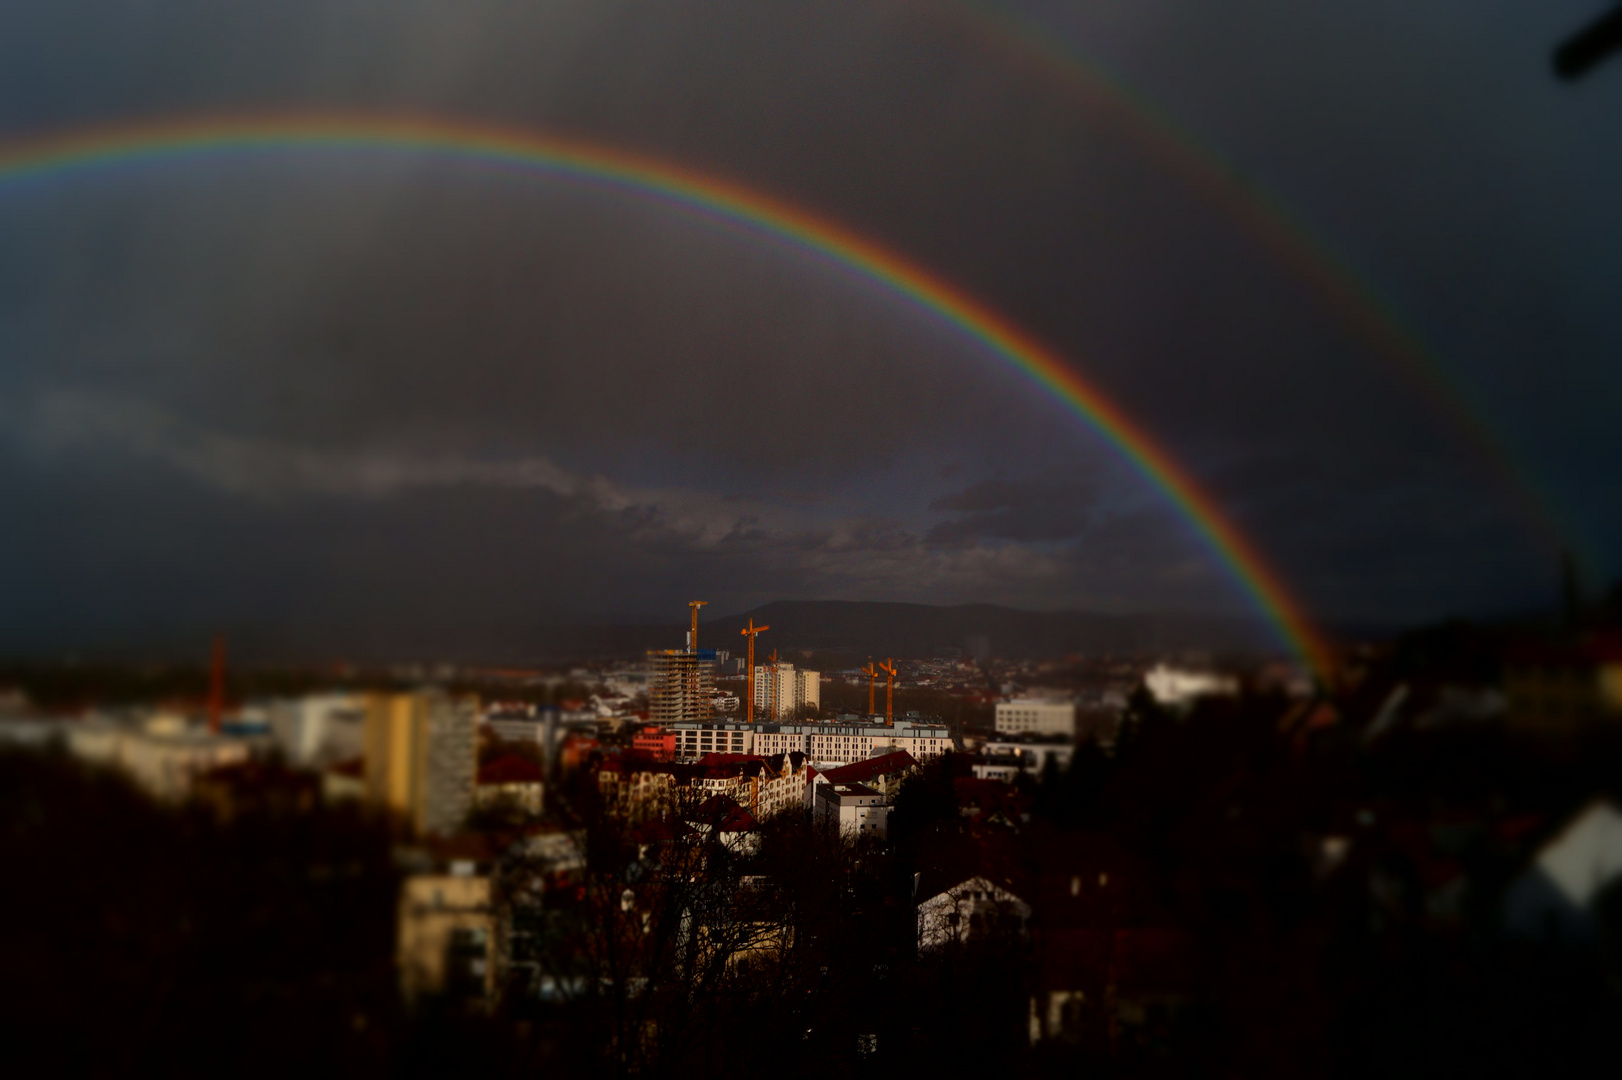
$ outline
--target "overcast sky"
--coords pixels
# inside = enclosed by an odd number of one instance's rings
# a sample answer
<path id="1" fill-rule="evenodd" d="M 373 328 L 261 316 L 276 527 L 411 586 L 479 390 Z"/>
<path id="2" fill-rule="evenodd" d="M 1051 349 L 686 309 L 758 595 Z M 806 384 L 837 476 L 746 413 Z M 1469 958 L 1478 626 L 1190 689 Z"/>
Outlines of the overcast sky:
<path id="1" fill-rule="evenodd" d="M 1592 0 L 1365 0 L 1360 4 L 1187 0 L 643 3 L 579 0 L 14 1 L 0 24 L 0 137 L 201 113 L 336 109 L 473 118 L 571 135 L 715 174 L 839 221 L 957 284 L 1052 345 L 1198 477 L 1311 611 L 1326 619 L 1415 620 L 1549 605 L 1561 542 L 1579 551 L 1593 589 L 1622 570 L 1622 210 L 1622 59 L 1571 86 L 1548 75 L 1551 46 L 1604 7 Z M 688 598 L 730 612 L 775 599 L 872 599 L 1130 611 L 1245 612 L 1246 597 L 1150 485 L 1070 412 L 927 314 L 796 252 L 624 194 L 391 155 L 290 153 L 102 170 L 0 190 L 0 643 L 10 648 L 184 637 L 217 626 L 341 647 L 482 649 L 560 619 L 681 618 Z M 1220 197 L 1098 105 L 1096 93 L 985 18 L 1014 15 L 1179 124 L 1318 238 L 1415 330 L 1551 510 L 1536 522 L 1497 462 L 1323 288 Z"/>

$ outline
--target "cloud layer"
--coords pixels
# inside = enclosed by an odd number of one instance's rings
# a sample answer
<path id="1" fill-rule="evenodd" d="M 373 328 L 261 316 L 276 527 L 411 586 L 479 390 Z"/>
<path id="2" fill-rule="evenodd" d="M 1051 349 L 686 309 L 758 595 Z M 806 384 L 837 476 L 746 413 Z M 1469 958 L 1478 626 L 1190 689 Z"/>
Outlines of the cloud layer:
<path id="1" fill-rule="evenodd" d="M 957 3 L 534 3 L 177 3 L 163 8 L 29 0 L 0 29 L 0 131 L 13 135 L 178 113 L 341 109 L 481 118 L 572 134 L 719 175 L 828 216 L 934 270 L 1050 344 L 1187 468 L 1313 609 L 1329 616 L 1417 618 L 1539 604 L 1550 590 L 1555 545 L 1525 521 L 1498 466 L 1484 460 L 1368 329 L 1383 305 L 1430 341 L 1439 362 L 1578 530 L 1597 580 L 1622 542 L 1614 485 L 1617 324 L 1607 284 L 1622 277 L 1616 79 L 1596 78 L 1575 94 L 1545 78 L 1541 50 L 1583 14 L 1528 4 L 1487 23 L 1464 2 L 1346 6 L 1176 0 L 1010 0 L 1000 5 L 1125 82 L 1188 133 L 1179 153 L 1159 151 L 1149 121 L 1106 106 L 1082 69 L 1062 69 Z M 822 262 L 643 200 L 442 162 L 334 152 L 121 168 L 0 190 L 0 469 L 22 524 L 0 539 L 14 643 L 56 618 L 66 638 L 163 618 L 324 621 L 381 641 L 423 622 L 487 642 L 527 619 L 654 614 L 702 588 L 719 610 L 782 598 L 866 598 L 1130 609 L 1241 610 L 1247 599 L 1155 491 L 1107 442 L 1028 381 L 936 319 Z M 1186 168 L 1202 143 L 1259 197 L 1242 208 Z"/>

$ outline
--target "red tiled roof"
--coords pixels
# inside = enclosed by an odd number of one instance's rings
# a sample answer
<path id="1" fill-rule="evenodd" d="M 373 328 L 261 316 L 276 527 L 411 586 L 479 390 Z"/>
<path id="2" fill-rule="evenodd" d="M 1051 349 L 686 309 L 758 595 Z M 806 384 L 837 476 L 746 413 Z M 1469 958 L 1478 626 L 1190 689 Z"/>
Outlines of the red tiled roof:
<path id="1" fill-rule="evenodd" d="M 918 763 L 908 751 L 896 751 L 890 753 L 840 766 L 824 774 L 830 783 L 866 783 L 885 774 L 916 768 Z"/>
<path id="2" fill-rule="evenodd" d="M 538 765 L 524 758 L 509 753 L 480 767 L 478 773 L 478 783 L 482 785 L 496 785 L 520 783 L 541 783 L 544 779 L 544 774 Z"/>

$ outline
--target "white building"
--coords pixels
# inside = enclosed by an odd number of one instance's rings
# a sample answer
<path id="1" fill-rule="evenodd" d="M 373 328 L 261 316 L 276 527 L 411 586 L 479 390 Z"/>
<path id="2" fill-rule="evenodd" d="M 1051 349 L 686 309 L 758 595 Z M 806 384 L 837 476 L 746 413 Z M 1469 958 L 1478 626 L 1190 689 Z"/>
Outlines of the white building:
<path id="1" fill-rule="evenodd" d="M 903 750 L 920 762 L 942 755 L 955 749 L 949 731 L 945 726 L 899 720 L 892 726 L 868 723 L 755 724 L 754 753 L 767 754 L 790 752 L 802 752 L 819 768 L 841 765 Z"/>
<path id="2" fill-rule="evenodd" d="M 126 773 L 139 786 L 155 798 L 166 801 L 181 801 L 190 796 L 195 778 L 220 766 L 242 764 L 251 758 L 256 745 L 254 740 L 210 733 L 206 728 L 189 724 L 183 718 L 160 714 L 149 719 L 141 730 L 121 730 L 113 740 L 111 763 Z"/>
<path id="3" fill-rule="evenodd" d="M 996 704 L 995 710 L 995 730 L 1000 734 L 1020 734 L 1031 733 L 1074 737 L 1076 718 L 1074 702 L 1026 698 Z"/>
<path id="4" fill-rule="evenodd" d="M 755 728 L 743 722 L 712 721 L 708 722 L 678 722 L 666 726 L 676 734 L 675 761 L 692 761 L 711 753 L 757 754 L 768 755 L 782 750 L 758 750 Z"/>
<path id="5" fill-rule="evenodd" d="M 796 671 L 795 680 L 794 700 L 797 708 L 810 707 L 813 711 L 820 710 L 820 692 L 821 672 L 808 670 Z"/>
<path id="6" fill-rule="evenodd" d="M 755 715 L 757 719 L 788 721 L 797 718 L 804 707 L 820 708 L 820 672 L 806 670 L 796 671 L 791 663 L 779 662 L 774 664 L 757 665 L 754 670 Z"/>
<path id="7" fill-rule="evenodd" d="M 815 809 L 815 789 L 828 784 L 861 784 L 878 791 L 888 803 L 893 802 L 903 782 L 918 770 L 918 763 L 908 752 L 900 751 L 817 772 L 805 792 L 805 809 Z"/>
<path id="8" fill-rule="evenodd" d="M 1144 675 L 1144 685 L 1159 705 L 1178 708 L 1188 706 L 1197 698 L 1208 696 L 1231 696 L 1238 693 L 1239 683 L 1235 676 L 1173 667 L 1161 662 Z"/>
<path id="9" fill-rule="evenodd" d="M 364 701 L 358 696 L 346 694 L 313 694 L 300 698 L 279 700 L 271 703 L 267 711 L 268 725 L 272 736 L 290 763 L 299 766 L 318 766 L 359 756 L 362 751 L 364 719 Z"/>
<path id="10" fill-rule="evenodd" d="M 1013 783 L 1023 770 L 1021 759 L 1013 755 L 1001 755 L 995 756 L 977 755 L 971 765 L 972 775 L 977 779 L 999 781 L 1005 783 Z"/>
<path id="11" fill-rule="evenodd" d="M 955 942 L 960 942 L 1001 929 L 1023 932 L 1031 914 L 1030 906 L 1006 887 L 977 874 L 942 889 L 924 889 L 933 894 L 921 899 L 917 907 L 917 928 L 919 949 L 930 950 Z"/>
<path id="12" fill-rule="evenodd" d="M 1003 758 L 1011 756 L 1019 759 L 1025 772 L 1039 778 L 1044 774 L 1049 760 L 1053 760 L 1060 770 L 1068 769 L 1076 749 L 1076 744 L 1069 740 L 1028 738 L 994 738 L 986 741 L 982 752 L 989 757 Z"/>
<path id="13" fill-rule="evenodd" d="M 887 822 L 890 809 L 881 792 L 860 783 L 832 783 L 816 786 L 813 814 L 816 821 L 832 826 L 836 824 L 841 834 L 853 836 L 876 836 L 883 840 L 887 834 Z"/>

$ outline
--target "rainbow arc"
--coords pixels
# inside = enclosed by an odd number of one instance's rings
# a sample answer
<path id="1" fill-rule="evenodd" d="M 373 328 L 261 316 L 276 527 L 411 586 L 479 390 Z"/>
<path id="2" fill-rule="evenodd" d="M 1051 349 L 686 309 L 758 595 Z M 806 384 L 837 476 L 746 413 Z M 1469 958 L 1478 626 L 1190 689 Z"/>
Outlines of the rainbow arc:
<path id="1" fill-rule="evenodd" d="M 1323 679 L 1331 673 L 1328 644 L 1255 545 L 1231 521 L 1217 503 L 1153 436 L 1043 343 L 968 294 L 893 251 L 835 223 L 732 182 L 668 162 L 583 141 L 463 121 L 321 114 L 175 120 L 78 131 L 0 147 L 0 186 L 53 176 L 203 157 L 329 149 L 335 152 L 393 153 L 446 158 L 527 174 L 608 187 L 662 202 L 768 238 L 824 260 L 938 318 L 1041 387 L 1102 435 L 1187 521 L 1289 648 Z"/>

